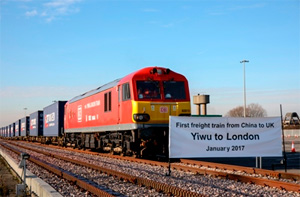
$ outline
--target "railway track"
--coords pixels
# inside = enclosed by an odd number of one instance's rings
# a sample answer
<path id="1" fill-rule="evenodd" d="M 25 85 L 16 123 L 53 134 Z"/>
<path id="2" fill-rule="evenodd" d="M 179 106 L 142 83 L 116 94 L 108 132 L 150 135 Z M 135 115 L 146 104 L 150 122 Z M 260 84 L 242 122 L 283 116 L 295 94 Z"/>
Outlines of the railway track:
<path id="1" fill-rule="evenodd" d="M 56 166 L 43 161 L 33 157 L 30 157 L 28 160 L 41 167 L 60 177 L 65 179 L 85 190 L 97 196 L 108 196 L 106 197 L 114 196 L 107 192 L 96 187 L 95 184 L 92 183 L 92 184 L 87 180 L 82 178 L 82 177 L 77 176 L 69 171 L 63 170 Z M 18 155 L 20 155 L 22 152 L 16 149 L 9 146 L 5 146 L 5 145 L 1 143 L 0 145 L 13 152 Z"/>
<path id="2" fill-rule="evenodd" d="M 199 194 L 176 187 L 167 184 L 144 178 L 132 176 L 132 175 L 120 172 L 106 168 L 100 167 L 96 165 L 62 156 L 28 147 L 14 144 L 14 145 L 24 149 L 36 152 L 45 155 L 81 166 L 87 167 L 89 168 L 116 178 L 122 181 L 125 181 L 140 186 L 145 187 L 149 189 L 153 189 L 160 193 L 163 193 L 169 196 L 202 196 L 204 195 Z M 80 187 L 97 196 L 118 196 L 121 194 L 114 195 L 104 190 L 99 189 L 94 183 L 90 184 L 91 181 L 86 179 L 71 172 L 64 170 L 60 170 L 59 167 L 55 166 L 52 164 L 50 165 L 40 160 L 30 157 L 29 161 L 31 161 L 36 164 L 48 170 L 57 175 L 70 181 Z M 5 146 L 10 150 L 16 153 L 16 154 L 20 154 L 21 152 L 13 148 Z"/>
<path id="3" fill-rule="evenodd" d="M 171 168 L 174 172 L 178 170 L 188 172 L 193 174 L 209 176 L 216 177 L 220 179 L 231 179 L 237 182 L 242 182 L 255 184 L 260 185 L 264 187 L 276 187 L 282 190 L 290 191 L 298 193 L 300 197 L 299 175 L 295 174 L 274 172 L 276 171 L 265 170 L 236 166 L 220 164 L 216 164 L 208 162 L 202 162 L 190 160 L 181 160 L 181 163 L 172 163 Z M 156 183 L 150 180 L 144 180 L 141 178 L 126 174 L 109 170 L 106 169 L 106 173 L 112 176 L 118 177 L 118 179 L 125 180 L 129 182 L 148 187 L 149 188 L 153 188 L 158 191 L 177 196 L 189 196 L 189 191 L 185 190 L 181 191 L 177 188 L 170 189 L 170 188 L 167 184 L 159 182 Z M 137 162 L 141 164 L 145 164 L 149 165 L 162 167 L 166 169 L 169 167 L 168 163 L 153 161 L 139 159 L 126 157 L 122 157 L 114 155 L 101 154 L 92 152 L 88 153 L 94 155 L 99 155 L 104 156 L 109 158 L 113 158 L 121 160 L 126 160 L 129 162 Z M 43 153 L 52 157 L 56 157 L 63 160 L 70 162 L 77 163 L 77 165 L 84 165 L 101 172 L 105 170 L 97 165 L 91 164 L 81 161 L 71 161 L 71 159 L 67 157 L 56 156 L 55 154 L 51 153 Z M 77 152 L 82 152 L 87 153 L 87 151 L 71 150 Z M 201 195 L 203 194 L 194 193 L 192 195 Z M 32 149 L 36 152 L 36 147 Z M 240 175 L 244 173 L 248 175 Z M 23 146 L 23 148 L 29 148 L 24 146 Z"/>
<path id="4" fill-rule="evenodd" d="M 141 159 L 128 157 L 90 152 L 88 154 L 94 154 L 117 159 L 146 164 L 160 166 L 167 168 L 171 167 L 170 168 L 174 170 L 179 170 L 188 172 L 192 172 L 196 174 L 209 175 L 214 175 L 212 176 L 248 183 L 271 187 L 274 187 L 288 191 L 294 191 L 300 193 L 300 174 L 280 172 L 275 171 L 256 168 L 246 167 L 226 164 L 214 163 L 210 162 L 200 161 L 185 159 L 180 159 L 181 163 L 171 163 L 170 167 L 168 163 L 148 160 Z M 79 152 L 87 152 L 83 151 L 77 150 Z"/>

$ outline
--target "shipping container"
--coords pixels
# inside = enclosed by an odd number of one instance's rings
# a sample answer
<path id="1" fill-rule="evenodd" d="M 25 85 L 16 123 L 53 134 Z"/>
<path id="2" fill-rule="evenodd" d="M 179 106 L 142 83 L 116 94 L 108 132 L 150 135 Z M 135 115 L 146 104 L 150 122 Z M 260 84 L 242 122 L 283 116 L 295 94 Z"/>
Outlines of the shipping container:
<path id="1" fill-rule="evenodd" d="M 21 127 L 20 136 L 28 136 L 29 134 L 29 116 L 27 116 L 21 119 Z"/>
<path id="2" fill-rule="evenodd" d="M 43 134 L 43 111 L 37 111 L 31 114 L 30 115 L 30 134 L 28 135 L 33 136 L 42 136 Z"/>
<path id="3" fill-rule="evenodd" d="M 14 137 L 15 135 L 15 123 L 14 123 L 10 125 L 10 137 Z"/>
<path id="4" fill-rule="evenodd" d="M 8 137 L 11 137 L 11 125 L 8 125 Z"/>
<path id="5" fill-rule="evenodd" d="M 43 109 L 44 122 L 44 126 L 43 131 L 44 131 L 43 136 L 51 137 L 55 137 L 62 136 L 64 132 L 64 106 L 66 102 L 67 101 L 58 101 L 48 106 Z"/>
<path id="6" fill-rule="evenodd" d="M 15 136 L 20 136 L 21 120 L 20 118 L 19 120 L 15 122 Z"/>
<path id="7" fill-rule="evenodd" d="M 7 125 L 5 128 L 5 137 L 9 137 L 9 127 Z"/>

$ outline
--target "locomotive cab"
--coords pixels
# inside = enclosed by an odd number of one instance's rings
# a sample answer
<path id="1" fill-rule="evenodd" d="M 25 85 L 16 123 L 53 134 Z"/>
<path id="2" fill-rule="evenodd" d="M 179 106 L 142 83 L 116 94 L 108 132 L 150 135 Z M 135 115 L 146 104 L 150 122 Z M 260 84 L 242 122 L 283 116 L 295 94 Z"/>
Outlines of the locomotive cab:
<path id="1" fill-rule="evenodd" d="M 148 70 L 149 74 L 137 75 L 132 79 L 132 84 L 134 92 L 134 98 L 132 101 L 132 121 L 137 125 L 141 143 L 141 155 L 155 156 L 160 155 L 168 156 L 168 132 L 169 116 L 189 116 L 191 112 L 190 109 L 190 100 L 188 83 L 185 77 L 168 69 L 156 67 Z"/>
<path id="2" fill-rule="evenodd" d="M 168 124 L 169 119 L 169 115 L 176 116 L 190 115 L 190 100 L 188 88 L 188 83 L 186 79 L 182 75 L 175 73 L 168 69 L 160 68 L 154 68 L 150 70 L 149 75 L 136 76 L 132 82 L 135 95 L 134 96 L 134 100 L 132 101 L 133 119 L 136 123 L 155 124 L 155 125 L 162 124 Z"/>

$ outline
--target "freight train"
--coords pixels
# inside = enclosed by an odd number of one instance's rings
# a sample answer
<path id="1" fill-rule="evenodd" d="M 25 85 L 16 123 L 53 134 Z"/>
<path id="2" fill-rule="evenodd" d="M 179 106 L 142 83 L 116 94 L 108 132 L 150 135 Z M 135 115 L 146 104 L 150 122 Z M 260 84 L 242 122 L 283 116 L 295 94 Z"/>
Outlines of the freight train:
<path id="1" fill-rule="evenodd" d="M 191 112 L 189 88 L 187 79 L 182 75 L 166 68 L 160 67 L 147 67 L 132 73 L 122 78 L 118 79 L 92 90 L 77 96 L 68 101 L 59 101 L 52 104 L 39 111 L 32 113 L 29 117 L 25 117 L 8 126 L 1 128 L 0 132 L 1 136 L 34 141 L 40 141 L 43 143 L 57 143 L 62 146 L 70 146 L 81 149 L 91 149 L 124 155 L 130 155 L 138 157 L 168 156 L 168 130 L 169 116 L 189 116 Z"/>

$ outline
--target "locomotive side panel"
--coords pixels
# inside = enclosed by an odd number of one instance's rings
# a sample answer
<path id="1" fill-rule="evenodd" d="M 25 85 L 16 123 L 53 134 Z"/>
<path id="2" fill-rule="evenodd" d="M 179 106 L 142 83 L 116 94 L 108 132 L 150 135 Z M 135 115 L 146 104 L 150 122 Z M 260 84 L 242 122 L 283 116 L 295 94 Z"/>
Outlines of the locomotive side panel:
<path id="1" fill-rule="evenodd" d="M 89 96 L 73 102 L 68 102 L 65 107 L 66 112 L 65 115 L 65 122 L 66 120 L 65 127 L 67 133 L 72 129 L 76 132 L 94 132 L 101 131 L 105 128 L 99 128 L 102 127 L 117 124 L 118 120 L 117 112 L 118 108 L 117 104 L 118 93 L 115 86 L 114 88 L 107 89 L 102 92 Z"/>

